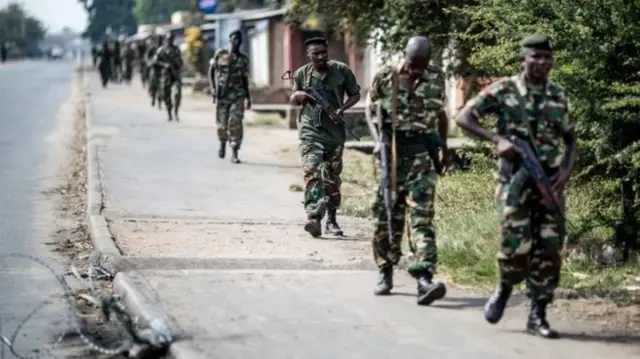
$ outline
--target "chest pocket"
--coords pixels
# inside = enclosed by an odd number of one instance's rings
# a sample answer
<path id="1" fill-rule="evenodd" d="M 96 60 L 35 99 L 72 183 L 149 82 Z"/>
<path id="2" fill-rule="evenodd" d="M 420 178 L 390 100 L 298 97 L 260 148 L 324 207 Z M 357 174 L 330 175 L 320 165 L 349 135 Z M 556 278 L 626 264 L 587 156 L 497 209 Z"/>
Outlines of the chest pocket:
<path id="1" fill-rule="evenodd" d="M 325 77 L 323 81 L 319 78 L 313 76 L 313 70 L 311 66 L 306 69 L 305 73 L 307 81 L 306 82 L 305 87 L 309 87 L 312 86 L 316 88 L 325 95 L 330 94 L 338 101 L 338 105 L 342 105 L 343 99 L 340 95 L 339 89 L 341 89 L 344 82 L 344 76 L 333 73 L 330 75 L 333 77 Z"/>
<path id="2" fill-rule="evenodd" d="M 232 56 L 233 55 L 226 53 L 228 54 L 221 55 L 218 60 L 217 66 L 219 70 L 226 73 L 230 73 L 232 69 L 235 65 L 237 62 L 237 58 Z"/>

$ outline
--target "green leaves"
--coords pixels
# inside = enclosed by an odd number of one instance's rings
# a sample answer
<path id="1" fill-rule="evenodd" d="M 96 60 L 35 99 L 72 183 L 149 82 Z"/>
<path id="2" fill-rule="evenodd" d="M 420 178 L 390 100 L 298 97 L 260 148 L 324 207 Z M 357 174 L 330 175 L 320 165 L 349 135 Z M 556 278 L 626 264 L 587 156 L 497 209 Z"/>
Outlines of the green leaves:
<path id="1" fill-rule="evenodd" d="M 20 3 L 15 2 L 8 5 L 4 8 L 0 10 L 0 43 L 9 42 L 21 48 L 25 48 L 29 46 L 35 46 L 39 41 L 43 39 L 46 31 L 40 20 L 28 15 Z"/>

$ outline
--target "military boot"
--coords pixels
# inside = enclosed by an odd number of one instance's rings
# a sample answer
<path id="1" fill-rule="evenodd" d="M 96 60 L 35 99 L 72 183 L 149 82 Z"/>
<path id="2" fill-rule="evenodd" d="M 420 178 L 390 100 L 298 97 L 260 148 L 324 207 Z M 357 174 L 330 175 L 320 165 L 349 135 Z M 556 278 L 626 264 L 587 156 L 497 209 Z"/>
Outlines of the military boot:
<path id="1" fill-rule="evenodd" d="M 238 157 L 238 150 L 237 148 L 233 148 L 232 151 L 232 155 L 231 162 L 237 164 L 239 164 L 241 162 Z"/>
<path id="2" fill-rule="evenodd" d="M 321 236 L 322 232 L 320 219 L 316 218 L 315 219 L 311 218 L 307 221 L 307 222 L 304 227 L 304 230 L 309 233 L 312 237 L 316 238 Z"/>
<path id="3" fill-rule="evenodd" d="M 174 117 L 177 123 L 178 122 L 179 122 L 178 108 L 175 108 L 174 111 Z"/>
<path id="4" fill-rule="evenodd" d="M 173 116 L 171 107 L 167 107 L 167 109 L 168 119 L 167 119 L 170 123 L 173 119 Z"/>
<path id="5" fill-rule="evenodd" d="M 327 219 L 325 227 L 326 232 L 336 236 L 343 236 L 343 232 L 337 223 L 336 214 L 337 216 L 337 209 L 328 209 L 327 214 Z"/>
<path id="6" fill-rule="evenodd" d="M 417 305 L 430 305 L 433 301 L 441 299 L 446 295 L 446 286 L 440 282 L 432 283 L 432 274 L 428 272 L 418 274 L 417 281 Z"/>
<path id="7" fill-rule="evenodd" d="M 219 153 L 218 151 L 219 157 L 221 159 L 225 157 L 226 153 L 226 142 L 221 141 L 220 144 Z"/>
<path id="8" fill-rule="evenodd" d="M 513 286 L 500 282 L 496 287 L 494 292 L 485 305 L 484 310 L 485 319 L 491 324 L 495 324 L 500 321 L 504 313 L 505 308 L 513 290 Z"/>
<path id="9" fill-rule="evenodd" d="M 546 319 L 546 308 L 549 302 L 545 300 L 532 300 L 531 309 L 528 320 L 526 328 L 528 333 L 551 339 L 555 339 L 559 337 L 559 333 L 551 328 L 549 324 Z"/>
<path id="10" fill-rule="evenodd" d="M 379 269 L 379 278 L 374 291 L 374 295 L 381 296 L 390 294 L 393 287 L 393 266 L 387 266 Z"/>

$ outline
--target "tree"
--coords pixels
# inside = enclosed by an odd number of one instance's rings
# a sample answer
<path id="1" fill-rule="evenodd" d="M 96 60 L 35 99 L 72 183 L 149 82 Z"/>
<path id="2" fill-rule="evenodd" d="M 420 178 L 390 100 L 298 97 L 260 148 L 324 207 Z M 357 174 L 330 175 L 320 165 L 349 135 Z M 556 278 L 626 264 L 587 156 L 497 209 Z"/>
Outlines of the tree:
<path id="1" fill-rule="evenodd" d="M 116 35 L 133 35 L 137 30 L 137 25 L 133 14 L 134 0 L 77 0 L 83 4 L 88 14 L 89 19 L 87 28 L 83 34 L 95 42 L 104 40 L 107 36 L 107 30 L 110 29 Z"/>
<path id="2" fill-rule="evenodd" d="M 140 24 L 162 24 L 169 23 L 171 19 L 171 14 L 177 11 L 192 11 L 197 9 L 197 2 L 193 0 L 135 0 L 135 6 L 134 13 L 137 20 Z"/>
<path id="3" fill-rule="evenodd" d="M 37 19 L 28 15 L 20 3 L 11 3 L 0 11 L 0 43 L 10 43 L 23 50 L 31 47 L 35 47 L 44 37 L 46 30 L 41 22 Z"/>

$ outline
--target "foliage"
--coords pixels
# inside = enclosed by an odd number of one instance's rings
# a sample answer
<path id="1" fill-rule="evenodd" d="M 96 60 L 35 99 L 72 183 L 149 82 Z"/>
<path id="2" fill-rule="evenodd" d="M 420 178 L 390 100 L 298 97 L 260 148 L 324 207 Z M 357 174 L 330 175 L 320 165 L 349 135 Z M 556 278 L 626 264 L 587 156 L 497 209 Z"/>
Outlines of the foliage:
<path id="1" fill-rule="evenodd" d="M 204 44 L 200 27 L 193 26 L 186 29 L 185 33 L 186 53 L 186 58 L 190 73 L 201 73 L 203 53 L 204 49 Z"/>
<path id="2" fill-rule="evenodd" d="M 140 24 L 165 24 L 170 22 L 172 13 L 179 11 L 190 11 L 197 10 L 197 2 L 193 0 L 136 0 L 134 12 L 136 19 Z"/>
<path id="3" fill-rule="evenodd" d="M 134 0 L 78 0 L 84 6 L 89 18 L 87 27 L 84 33 L 85 36 L 96 42 L 102 41 L 106 39 L 110 36 L 131 35 L 137 31 L 137 26 L 136 21 L 133 15 Z M 110 28 L 112 34 L 107 34 Z"/>
<path id="4" fill-rule="evenodd" d="M 423 1 L 419 0 L 356 0 L 347 2 L 335 0 L 292 0 L 289 17 L 294 23 L 310 12 L 320 11 L 325 15 L 331 29 L 347 29 L 353 32 L 360 43 L 372 40 L 388 53 L 399 50 L 410 35 L 427 34 L 443 54 L 446 45 L 455 45 L 453 66 L 447 68 L 451 72 L 474 80 L 479 77 L 510 75 L 521 71 L 519 43 L 524 36 L 537 32 L 546 33 L 555 40 L 555 66 L 551 77 L 566 89 L 570 101 L 572 118 L 576 121 L 580 147 L 580 156 L 574 179 L 578 183 L 595 182 L 599 184 L 599 201 L 593 212 L 600 215 L 598 208 L 616 208 L 608 214 L 609 222 L 620 215 L 620 193 L 623 182 L 631 183 L 630 190 L 625 191 L 625 203 L 637 204 L 640 181 L 640 24 L 640 0 L 605 0 L 599 3 L 580 0 L 571 3 L 548 0 L 488 0 L 484 1 L 456 0 Z M 624 222 L 627 234 L 638 233 L 639 205 L 626 205 Z"/>
<path id="5" fill-rule="evenodd" d="M 19 3 L 15 2 L 9 4 L 0 11 L 0 43 L 8 43 L 18 48 L 23 49 L 36 46 L 45 36 L 46 30 L 41 22 L 37 19 L 29 15 Z"/>

